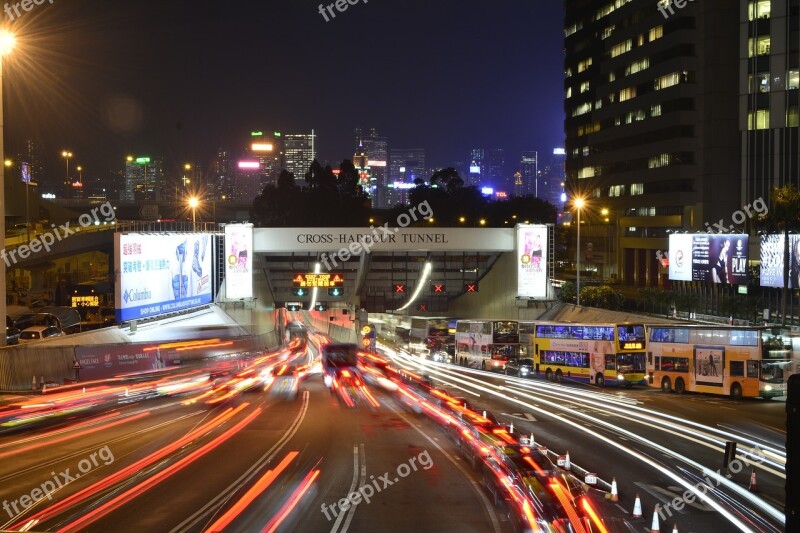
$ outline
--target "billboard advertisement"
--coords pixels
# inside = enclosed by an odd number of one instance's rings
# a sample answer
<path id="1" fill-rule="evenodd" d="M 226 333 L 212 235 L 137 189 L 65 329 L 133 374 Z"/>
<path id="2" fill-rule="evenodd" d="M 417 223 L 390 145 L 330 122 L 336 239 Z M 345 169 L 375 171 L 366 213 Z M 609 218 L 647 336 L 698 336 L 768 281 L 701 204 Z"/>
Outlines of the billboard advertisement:
<path id="1" fill-rule="evenodd" d="M 226 258 L 225 271 L 225 278 L 226 298 L 232 299 L 253 298 L 253 224 L 227 224 L 225 228 L 225 254 Z"/>
<path id="2" fill-rule="evenodd" d="M 122 374 L 138 373 L 162 369 L 167 367 L 158 350 L 148 349 L 148 345 L 136 344 L 127 344 L 125 345 L 84 346 L 75 346 L 75 354 L 76 360 L 80 366 L 79 371 L 79 376 L 82 381 L 106 379 Z"/>
<path id="3" fill-rule="evenodd" d="M 116 281 L 116 317 L 119 322 L 144 318 L 191 308 L 212 302 L 212 244 L 210 235 L 197 233 L 187 234 L 160 234 L 116 233 L 115 237 Z"/>
<path id="4" fill-rule="evenodd" d="M 547 261 L 548 227 L 544 225 L 518 225 L 517 232 L 516 254 L 518 281 L 518 296 L 530 298 L 547 298 Z"/>
<path id="5" fill-rule="evenodd" d="M 669 279 L 679 281 L 702 281 L 715 284 L 746 285 L 749 247 L 749 237 L 745 234 L 705 234 L 670 234 L 669 266 Z"/>
<path id="6" fill-rule="evenodd" d="M 765 287 L 783 288 L 784 283 L 784 234 L 779 234 L 761 235 L 760 244 L 760 286 Z M 788 287 L 794 289 L 800 288 L 800 235 L 789 234 L 789 276 Z"/>

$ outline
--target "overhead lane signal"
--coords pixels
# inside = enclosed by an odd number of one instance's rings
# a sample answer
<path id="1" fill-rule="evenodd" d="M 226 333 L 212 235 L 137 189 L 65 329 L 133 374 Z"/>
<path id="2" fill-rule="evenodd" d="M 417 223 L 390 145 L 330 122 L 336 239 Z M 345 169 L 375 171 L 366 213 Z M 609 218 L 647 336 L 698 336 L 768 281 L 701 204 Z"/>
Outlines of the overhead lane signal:
<path id="1" fill-rule="evenodd" d="M 394 293 L 401 294 L 405 293 L 406 291 L 406 285 L 401 283 L 396 283 L 392 286 L 394 287 L 393 289 Z"/>

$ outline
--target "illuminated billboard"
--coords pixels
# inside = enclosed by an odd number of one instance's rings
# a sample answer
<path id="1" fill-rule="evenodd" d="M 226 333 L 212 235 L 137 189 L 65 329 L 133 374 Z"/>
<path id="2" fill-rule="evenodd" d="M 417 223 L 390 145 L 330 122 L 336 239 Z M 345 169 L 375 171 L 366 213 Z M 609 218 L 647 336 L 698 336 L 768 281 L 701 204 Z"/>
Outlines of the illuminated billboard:
<path id="1" fill-rule="evenodd" d="M 517 230 L 516 254 L 518 283 L 518 296 L 530 298 L 547 298 L 547 251 L 548 227 L 543 225 L 518 225 Z"/>
<path id="2" fill-rule="evenodd" d="M 784 284 L 784 234 L 779 234 L 761 235 L 760 246 L 760 286 L 767 287 L 783 288 Z M 789 278 L 788 287 L 794 289 L 800 288 L 800 249 L 800 235 L 789 234 Z"/>
<path id="3" fill-rule="evenodd" d="M 226 258 L 225 271 L 225 278 L 226 298 L 233 299 L 252 298 L 253 294 L 253 224 L 227 224 L 225 228 L 225 254 Z"/>
<path id="4" fill-rule="evenodd" d="M 344 277 L 342 274 L 334 273 L 302 273 L 300 274 L 294 274 L 292 282 L 294 287 L 303 288 L 327 288 L 342 287 L 344 282 Z"/>
<path id="5" fill-rule="evenodd" d="M 116 233 L 115 238 L 116 291 L 115 298 L 117 321 L 121 322 L 169 313 L 211 303 L 212 299 L 211 285 L 212 275 L 212 244 L 210 234 L 158 234 Z"/>
<path id="6" fill-rule="evenodd" d="M 242 160 L 238 162 L 238 168 L 244 170 L 257 170 L 261 167 L 259 161 L 255 160 Z"/>
<path id="7" fill-rule="evenodd" d="M 749 248 L 749 236 L 745 234 L 716 234 L 704 233 L 702 234 L 670 234 L 669 265 L 669 279 L 677 281 L 700 281 L 716 284 L 747 285 L 747 271 Z"/>

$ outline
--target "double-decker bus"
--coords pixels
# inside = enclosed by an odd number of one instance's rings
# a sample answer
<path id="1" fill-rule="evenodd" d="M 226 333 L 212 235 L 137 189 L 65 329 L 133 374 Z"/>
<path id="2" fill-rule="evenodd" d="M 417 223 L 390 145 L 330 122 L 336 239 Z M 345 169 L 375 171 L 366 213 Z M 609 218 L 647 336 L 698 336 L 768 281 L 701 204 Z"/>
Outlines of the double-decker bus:
<path id="1" fill-rule="evenodd" d="M 510 359 L 519 357 L 520 347 L 518 325 L 518 321 L 490 320 L 458 320 L 456 324 L 455 342 L 456 346 L 455 351 L 456 363 L 462 366 L 467 366 L 484 370 L 504 370 L 506 362 Z"/>
<path id="2" fill-rule="evenodd" d="M 451 319 L 440 317 L 411 317 L 409 334 L 410 344 L 410 349 L 414 351 L 427 352 L 431 350 L 437 344 L 437 340 L 442 342 L 438 344 L 445 344 L 449 336 L 452 339 L 450 324 Z"/>
<path id="3" fill-rule="evenodd" d="M 788 331 L 776 328 L 709 325 L 648 325 L 649 336 L 647 366 L 649 385 L 668 392 L 673 390 L 679 393 L 687 391 L 731 396 L 736 399 L 747 397 L 760 397 L 768 398 L 786 395 L 786 383 L 790 374 L 798 371 L 798 355 L 800 351 L 800 338 L 788 336 Z"/>
<path id="4" fill-rule="evenodd" d="M 561 382 L 565 378 L 589 382 L 601 386 L 608 384 L 620 384 L 627 387 L 645 383 L 645 353 L 646 341 L 645 326 L 641 324 L 584 324 L 536 323 L 532 341 L 535 373 L 543 372 L 548 380 Z"/>

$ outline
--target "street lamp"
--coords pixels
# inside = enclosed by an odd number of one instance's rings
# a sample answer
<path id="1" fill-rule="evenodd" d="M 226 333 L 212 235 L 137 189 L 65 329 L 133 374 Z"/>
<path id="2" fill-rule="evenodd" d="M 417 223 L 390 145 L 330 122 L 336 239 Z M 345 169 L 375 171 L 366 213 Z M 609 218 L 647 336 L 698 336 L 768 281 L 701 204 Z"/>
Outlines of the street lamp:
<path id="1" fill-rule="evenodd" d="M 584 206 L 585 202 L 583 198 L 577 197 L 573 202 L 577 212 L 577 239 L 576 284 L 576 305 L 580 305 L 580 234 L 581 220 L 581 210 Z"/>
<path id="2" fill-rule="evenodd" d="M 0 160 L 4 160 L 4 127 L 2 97 L 2 56 L 8 55 L 13 50 L 15 43 L 15 39 L 14 35 L 6 30 L 0 30 Z M 0 168 L 0 209 L 4 210 L 0 218 L 0 250 L 5 250 L 5 209 L 6 205 L 5 198 L 5 165 Z M 7 316 L 6 307 L 6 271 L 5 262 L 3 259 L 0 263 L 0 317 L 4 322 Z M 6 335 L 0 336 L 0 346 L 6 346 Z"/>
<path id="3" fill-rule="evenodd" d="M 81 167 L 80 165 L 76 167 L 76 169 L 79 173 L 79 182 L 82 186 L 82 165 Z"/>
<path id="4" fill-rule="evenodd" d="M 193 197 L 189 199 L 189 206 L 190 206 L 192 210 L 193 232 L 196 232 L 196 209 L 199 203 L 198 199 L 195 197 Z"/>
<path id="5" fill-rule="evenodd" d="M 73 153 L 65 150 L 66 151 L 62 151 L 61 155 L 66 159 L 66 175 L 67 183 L 71 184 L 72 182 L 69 176 L 69 159 L 73 157 Z"/>

